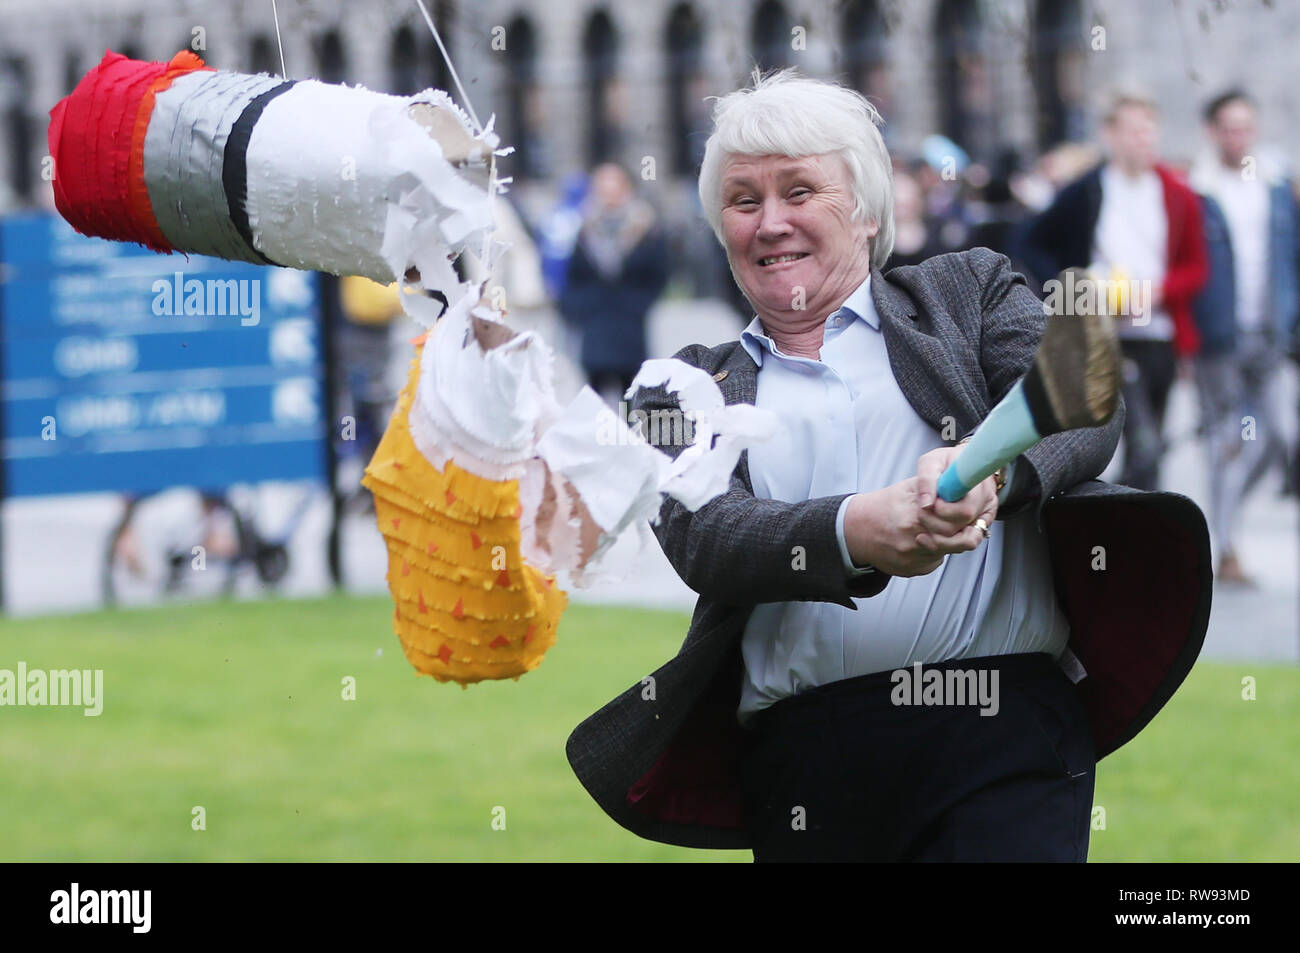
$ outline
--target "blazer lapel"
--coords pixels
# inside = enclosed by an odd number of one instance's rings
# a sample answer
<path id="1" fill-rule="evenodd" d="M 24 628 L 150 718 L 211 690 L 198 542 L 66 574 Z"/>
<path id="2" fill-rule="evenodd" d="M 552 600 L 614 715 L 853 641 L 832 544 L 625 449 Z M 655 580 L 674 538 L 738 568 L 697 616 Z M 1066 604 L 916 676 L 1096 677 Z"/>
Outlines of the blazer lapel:
<path id="1" fill-rule="evenodd" d="M 933 335 L 911 297 L 883 277 L 879 270 L 872 270 L 871 290 L 892 371 L 904 395 L 923 420 L 942 432 L 949 417 L 954 420 L 961 434 L 975 426 L 989 408 L 977 406 L 965 381 L 961 380 L 947 346 Z"/>
<path id="2" fill-rule="evenodd" d="M 741 343 L 737 340 L 728 356 L 722 361 L 714 375 L 715 379 L 727 405 L 738 403 L 754 404 L 756 400 L 758 368 Z M 749 471 L 747 450 L 742 450 L 738 463 L 743 481 L 748 489 L 753 492 Z"/>
<path id="3" fill-rule="evenodd" d="M 736 341 L 731 352 L 720 364 L 714 375 L 726 404 L 739 403 L 753 404 L 756 400 L 757 378 L 758 368 L 740 342 Z M 721 380 L 717 380 L 718 375 L 723 375 Z"/>

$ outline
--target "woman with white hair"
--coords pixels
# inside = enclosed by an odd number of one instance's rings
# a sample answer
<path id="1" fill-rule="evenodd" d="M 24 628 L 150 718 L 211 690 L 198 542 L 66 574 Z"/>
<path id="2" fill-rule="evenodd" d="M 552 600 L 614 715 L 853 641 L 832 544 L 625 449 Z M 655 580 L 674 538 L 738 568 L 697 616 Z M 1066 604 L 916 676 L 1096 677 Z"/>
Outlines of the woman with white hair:
<path id="1" fill-rule="evenodd" d="M 968 435 L 1029 368 L 1044 327 L 1043 306 L 1003 256 L 980 248 L 882 272 L 893 242 L 891 165 L 872 105 L 857 92 L 783 71 L 718 100 L 700 177 L 700 198 L 755 316 L 736 342 L 685 348 L 675 356 L 712 374 L 727 403 L 751 403 L 777 413 L 784 432 L 742 453 L 728 492 L 694 511 L 666 500 L 654 531 L 677 572 L 701 597 L 679 655 L 652 674 L 653 693 L 635 685 L 577 727 L 567 745 L 574 772 L 611 817 L 642 836 L 677 844 L 752 849 L 757 860 L 1085 860 L 1096 759 L 1128 740 L 1160 707 L 1190 668 L 1208 616 L 1208 596 L 1186 599 L 1187 580 L 1150 567 L 1175 564 L 1195 578 L 1204 520 L 1190 500 L 1097 483 L 1119 439 L 1123 407 L 1104 426 L 1049 436 L 955 503 L 937 498 L 936 481 Z M 1091 544 L 1143 560 L 1144 573 L 1087 574 Z M 674 397 L 658 388 L 639 390 L 633 408 L 652 414 L 671 410 Z M 1127 664 L 1138 643 L 1152 651 L 1140 665 Z"/>

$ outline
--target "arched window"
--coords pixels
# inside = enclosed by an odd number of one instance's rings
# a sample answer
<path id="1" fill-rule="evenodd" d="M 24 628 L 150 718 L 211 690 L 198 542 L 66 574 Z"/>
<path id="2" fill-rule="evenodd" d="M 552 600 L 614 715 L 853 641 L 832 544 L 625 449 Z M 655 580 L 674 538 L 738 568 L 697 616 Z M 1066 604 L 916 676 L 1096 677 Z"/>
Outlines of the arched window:
<path id="1" fill-rule="evenodd" d="M 281 64 L 277 45 L 274 40 L 264 34 L 259 34 L 252 37 L 249 47 L 249 69 L 254 73 L 265 73 L 273 75 L 281 75 Z"/>
<path id="2" fill-rule="evenodd" d="M 396 30 L 391 41 L 389 92 L 399 95 L 411 95 L 423 88 L 420 82 L 420 52 L 417 45 L 415 34 L 411 26 L 403 25 Z"/>
<path id="3" fill-rule="evenodd" d="M 64 84 L 63 95 L 70 94 L 82 78 L 84 74 L 80 53 L 74 50 L 69 50 L 65 53 L 64 62 Z"/>
<path id="4" fill-rule="evenodd" d="M 669 14 L 666 31 L 668 112 L 670 128 L 670 143 L 673 172 L 682 175 L 695 175 L 701 163 L 709 129 L 708 105 L 704 100 L 706 80 L 703 64 L 703 28 L 690 3 L 680 3 Z"/>
<path id="5" fill-rule="evenodd" d="M 315 46 L 315 51 L 320 79 L 327 83 L 344 83 L 346 71 L 346 57 L 341 36 L 337 29 L 331 29 L 317 39 Z"/>
<path id="6" fill-rule="evenodd" d="M 752 24 L 752 44 L 755 63 L 764 71 L 792 65 L 792 35 L 793 23 L 784 6 L 777 0 L 764 0 L 756 9 Z"/>
<path id="7" fill-rule="evenodd" d="M 424 68 L 422 74 L 423 84 L 448 92 L 463 107 L 446 62 L 421 17 L 417 23 L 417 29 L 421 31 L 426 52 L 423 58 Z M 432 7 L 431 13 L 443 43 L 453 60 L 456 56 L 455 42 L 456 16 L 455 5 L 449 0 L 439 0 Z M 461 80 L 468 83 L 466 77 Z"/>
<path id="8" fill-rule="evenodd" d="M 411 95 L 430 87 L 448 92 L 459 104 L 460 98 L 442 55 L 422 16 L 400 25 L 394 32 L 390 44 L 389 77 L 389 91 L 398 95 Z M 440 2 L 431 6 L 431 14 L 449 54 L 453 56 L 454 8 L 450 2 Z"/>
<path id="9" fill-rule="evenodd" d="M 0 108 L 3 112 L 5 138 L 8 146 L 9 186 L 13 198 L 21 205 L 32 201 L 35 182 L 32 162 L 33 122 L 27 110 L 31 97 L 31 83 L 28 66 L 23 59 L 14 56 L 0 65 Z"/>
<path id="10" fill-rule="evenodd" d="M 587 139 L 587 159 L 589 167 L 617 157 L 621 148 L 623 115 L 616 87 L 617 73 L 618 38 L 608 14 L 602 10 L 593 14 L 588 21 L 584 34 L 585 74 L 587 89 L 588 134 Z"/>
<path id="11" fill-rule="evenodd" d="M 506 96 L 509 144 L 516 148 L 511 160 L 514 175 L 524 178 L 537 178 L 546 175 L 545 146 L 541 131 L 543 127 L 542 98 L 537 81 L 537 42 L 535 30 L 527 17 L 519 15 L 507 24 L 505 33 Z"/>
<path id="12" fill-rule="evenodd" d="M 1063 141 L 1079 141 L 1085 139 L 1084 82 L 1084 67 L 1086 48 L 1085 27 L 1077 0 L 1039 0 L 1035 9 L 1032 61 L 1032 75 L 1037 102 L 1036 117 L 1036 134 L 1040 150 L 1046 150 Z"/>
<path id="13" fill-rule="evenodd" d="M 868 97 L 886 119 L 892 118 L 893 110 L 887 52 L 888 27 L 877 0 L 850 0 L 844 10 L 842 25 L 846 72 L 849 84 Z"/>
<path id="14" fill-rule="evenodd" d="M 990 65 L 985 51 L 986 35 L 977 0 L 942 0 L 936 12 L 935 28 L 938 50 L 937 78 L 942 132 L 977 159 L 988 159 L 994 145 L 994 116 Z"/>

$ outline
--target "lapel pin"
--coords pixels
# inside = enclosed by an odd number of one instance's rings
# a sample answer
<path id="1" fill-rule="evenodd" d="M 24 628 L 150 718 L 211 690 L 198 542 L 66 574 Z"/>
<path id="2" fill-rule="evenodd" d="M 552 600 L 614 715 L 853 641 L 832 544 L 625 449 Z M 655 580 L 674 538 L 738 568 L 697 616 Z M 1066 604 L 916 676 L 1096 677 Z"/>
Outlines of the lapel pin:
<path id="1" fill-rule="evenodd" d="M 718 372 L 713 375 L 713 380 L 716 382 L 720 382 L 726 378 L 729 372 L 727 370 L 723 370 Z"/>

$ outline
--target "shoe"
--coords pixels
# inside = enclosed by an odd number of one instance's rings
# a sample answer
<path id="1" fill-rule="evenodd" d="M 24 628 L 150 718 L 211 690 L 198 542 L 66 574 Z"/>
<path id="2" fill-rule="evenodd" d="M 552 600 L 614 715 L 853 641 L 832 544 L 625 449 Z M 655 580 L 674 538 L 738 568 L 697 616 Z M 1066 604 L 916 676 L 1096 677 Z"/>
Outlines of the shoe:
<path id="1" fill-rule="evenodd" d="M 1250 588 L 1257 588 L 1256 583 L 1253 578 L 1244 573 L 1237 558 L 1234 553 L 1227 553 L 1220 560 L 1218 571 L 1215 575 L 1215 581 L 1217 582 Z"/>

